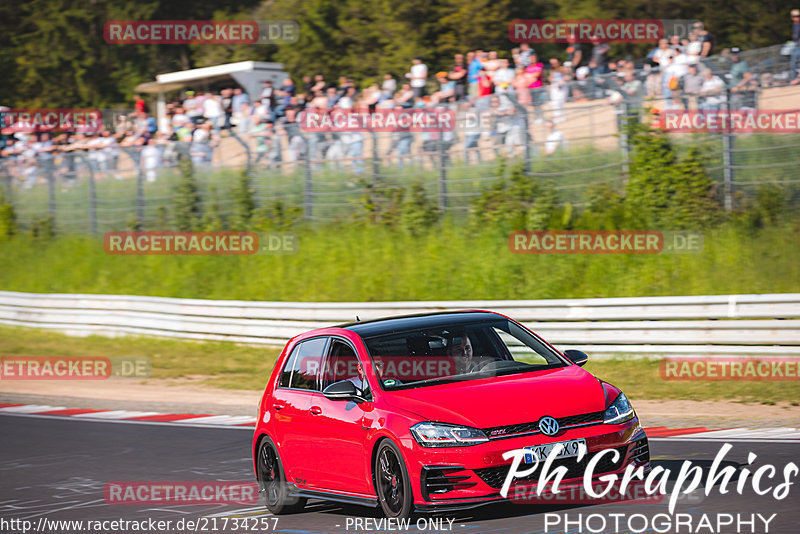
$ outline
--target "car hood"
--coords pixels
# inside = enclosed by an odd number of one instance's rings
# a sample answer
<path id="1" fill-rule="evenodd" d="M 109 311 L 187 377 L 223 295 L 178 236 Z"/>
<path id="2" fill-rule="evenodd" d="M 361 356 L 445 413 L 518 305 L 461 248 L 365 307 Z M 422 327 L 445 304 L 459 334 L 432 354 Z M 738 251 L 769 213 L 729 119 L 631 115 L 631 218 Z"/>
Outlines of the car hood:
<path id="1" fill-rule="evenodd" d="M 429 386 L 412 389 L 385 392 L 386 401 L 393 406 L 417 414 L 421 419 L 484 428 L 536 421 L 546 415 L 558 418 L 605 410 L 605 396 L 600 380 L 576 365 L 566 367 L 511 375 Z"/>

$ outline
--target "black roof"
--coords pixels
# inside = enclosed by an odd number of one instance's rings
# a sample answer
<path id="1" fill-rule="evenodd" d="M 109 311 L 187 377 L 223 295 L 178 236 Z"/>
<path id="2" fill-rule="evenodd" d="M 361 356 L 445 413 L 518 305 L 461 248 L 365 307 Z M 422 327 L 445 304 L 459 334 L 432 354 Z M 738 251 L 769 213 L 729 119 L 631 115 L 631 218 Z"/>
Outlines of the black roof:
<path id="1" fill-rule="evenodd" d="M 343 324 L 338 327 L 349 329 L 364 338 L 418 329 L 435 328 L 442 326 L 464 324 L 501 319 L 505 319 L 496 313 L 480 311 L 454 311 L 452 312 L 440 312 L 400 316 Z"/>

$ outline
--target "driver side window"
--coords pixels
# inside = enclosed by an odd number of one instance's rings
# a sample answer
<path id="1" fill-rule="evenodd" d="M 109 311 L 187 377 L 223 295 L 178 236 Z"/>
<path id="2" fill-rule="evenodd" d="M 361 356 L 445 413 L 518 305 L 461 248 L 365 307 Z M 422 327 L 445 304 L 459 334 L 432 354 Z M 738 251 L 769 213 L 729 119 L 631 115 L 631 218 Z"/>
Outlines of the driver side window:
<path id="1" fill-rule="evenodd" d="M 339 382 L 347 380 L 353 383 L 358 391 L 366 398 L 369 394 L 369 389 L 368 384 L 363 377 L 363 370 L 359 373 L 359 360 L 351 345 L 340 340 L 334 339 L 332 341 L 330 350 L 324 366 L 322 377 L 322 388 L 323 390 L 330 385 Z"/>

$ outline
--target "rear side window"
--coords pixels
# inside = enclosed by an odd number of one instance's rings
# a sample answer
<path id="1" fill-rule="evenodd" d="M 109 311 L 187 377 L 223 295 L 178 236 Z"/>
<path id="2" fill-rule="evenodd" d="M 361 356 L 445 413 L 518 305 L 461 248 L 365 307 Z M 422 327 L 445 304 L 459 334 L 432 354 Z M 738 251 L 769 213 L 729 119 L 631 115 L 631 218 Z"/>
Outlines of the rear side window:
<path id="1" fill-rule="evenodd" d="M 310 390 L 318 390 L 317 384 L 320 373 L 320 367 L 328 338 L 315 338 L 301 342 L 294 349 L 289 357 L 280 377 L 279 387 Z"/>

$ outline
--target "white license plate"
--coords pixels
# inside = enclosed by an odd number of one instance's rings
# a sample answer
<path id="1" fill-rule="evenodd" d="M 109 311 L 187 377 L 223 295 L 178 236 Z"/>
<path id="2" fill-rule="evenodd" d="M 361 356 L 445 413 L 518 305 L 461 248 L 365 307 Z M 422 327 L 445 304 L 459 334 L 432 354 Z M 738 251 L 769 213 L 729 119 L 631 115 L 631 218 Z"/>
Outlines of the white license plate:
<path id="1" fill-rule="evenodd" d="M 586 446 L 586 439 L 576 439 L 563 442 L 552 443 L 534 446 L 525 447 L 525 452 L 524 463 L 533 463 L 537 460 L 541 462 L 545 461 L 556 445 L 563 445 L 563 447 L 555 458 L 559 459 L 563 458 L 574 457 L 578 455 L 580 445 Z"/>

